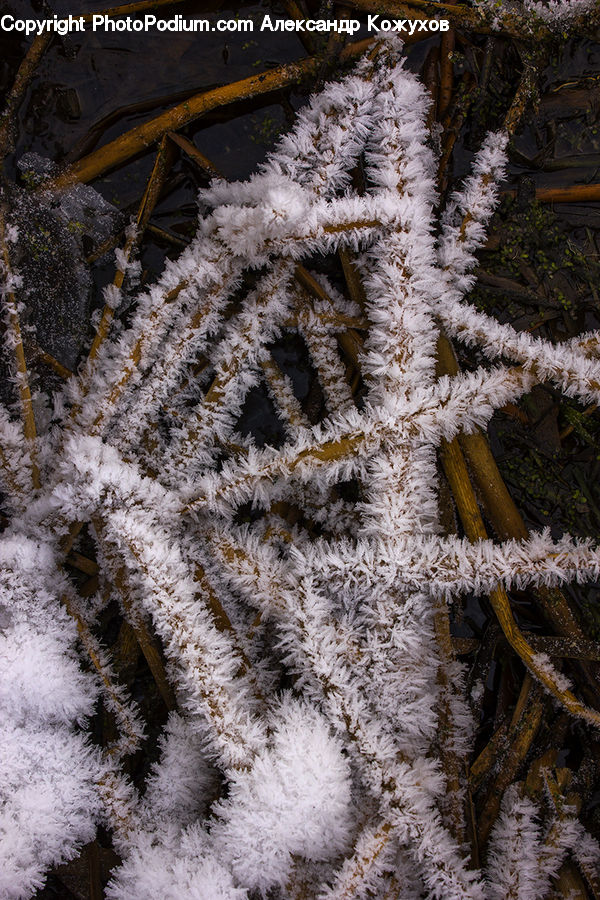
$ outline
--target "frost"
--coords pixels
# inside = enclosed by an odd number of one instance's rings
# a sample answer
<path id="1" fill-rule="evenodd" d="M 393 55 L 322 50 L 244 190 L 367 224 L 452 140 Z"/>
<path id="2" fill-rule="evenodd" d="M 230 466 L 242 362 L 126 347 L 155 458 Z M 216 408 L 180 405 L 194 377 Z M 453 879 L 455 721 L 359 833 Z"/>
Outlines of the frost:
<path id="1" fill-rule="evenodd" d="M 558 687 L 563 691 L 570 690 L 572 686 L 571 682 L 553 666 L 549 657 L 543 653 L 538 653 L 534 655 L 533 661 L 536 669 L 543 672 L 554 680 Z"/>
<path id="2" fill-rule="evenodd" d="M 388 38 L 347 77 L 313 97 L 263 169 L 242 185 L 215 181 L 201 196 L 204 211 L 194 240 L 132 304 L 131 312 L 54 401 L 55 416 L 33 441 L 0 409 L 0 472 L 10 521 L 0 540 L 0 711 L 1 797 L 0 892 L 14 898 L 31 896 L 49 866 L 74 855 L 100 822 L 109 828 L 122 861 L 108 888 L 112 900 L 227 900 L 304 891 L 321 898 L 384 896 L 400 882 L 405 897 L 461 900 L 535 895 L 535 883 L 578 846 L 582 865 L 593 863 L 597 849 L 565 807 L 545 835 L 536 806 L 513 785 L 505 794 L 484 870 L 472 869 L 460 837 L 466 791 L 463 774 L 474 734 L 462 668 L 446 650 L 438 631 L 448 598 L 497 588 L 598 578 L 600 551 L 594 541 L 553 540 L 548 532 L 500 543 L 443 536 L 438 516 L 436 450 L 442 441 L 486 424 L 497 409 L 543 380 L 581 400 L 598 402 L 598 333 L 556 347 L 477 312 L 464 300 L 505 166 L 506 134 L 487 135 L 470 174 L 436 223 L 435 158 L 427 139 L 429 96 L 400 60 L 401 47 Z M 94 629 L 104 600 L 78 597 L 60 567 L 84 523 L 95 541 L 99 569 L 143 649 L 170 715 L 159 744 L 159 756 L 139 793 L 126 775 L 122 761 L 145 739 L 140 714 L 118 679 Z M 328 414 L 313 427 L 268 349 L 289 327 L 301 334 L 318 374 Z M 235 432 L 248 392 L 265 380 L 286 433 L 282 448 L 262 447 Z M 351 251 L 365 292 L 365 308 L 344 298 L 326 278 L 296 265 L 335 250 Z M 451 377 L 434 374 L 440 324 L 456 339 L 478 347 L 495 365 Z M 561 672 L 527 647 L 521 657 L 545 688 L 573 714 L 598 725 L 598 716 L 573 696 Z M 357 321 L 367 336 L 355 355 L 367 388 L 364 406 L 357 409 L 337 348 L 338 338 Z M 117 724 L 118 738 L 102 750 L 87 743 L 88 722 L 99 696 Z M 351 191 L 351 172 L 361 157 L 368 189 L 361 197 Z M 361 484 L 358 500 L 345 499 L 338 484 L 354 479 Z M 127 251 L 116 254 L 121 271 L 135 267 Z M 112 311 L 123 298 L 110 288 L 104 298 Z M 87 189 L 73 189 L 72 204 L 87 204 Z M 249 269 L 252 288 L 237 294 Z"/>

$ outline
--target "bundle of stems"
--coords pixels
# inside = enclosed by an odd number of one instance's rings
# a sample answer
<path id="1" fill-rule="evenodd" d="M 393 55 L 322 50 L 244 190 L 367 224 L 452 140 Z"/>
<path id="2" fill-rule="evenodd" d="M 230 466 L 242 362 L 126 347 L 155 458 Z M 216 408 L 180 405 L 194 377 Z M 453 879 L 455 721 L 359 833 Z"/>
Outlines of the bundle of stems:
<path id="1" fill-rule="evenodd" d="M 43 186 L 55 198 L 77 179 L 92 179 L 158 139 L 156 159 L 136 217 L 128 230 L 87 359 L 75 375 L 53 366 L 65 379 L 54 421 L 38 423 L 20 321 L 20 279 L 12 260 L 18 233 L 6 212 L 0 218 L 6 350 L 12 362 L 16 415 L 0 408 L 0 475 L 6 519 L 0 540 L 3 803 L 0 894 L 12 898 L 31 897 L 50 867 L 71 857 L 105 825 L 119 859 L 105 893 L 111 900 L 278 897 L 438 899 L 598 896 L 598 846 L 581 813 L 588 755 L 577 772 L 560 767 L 551 723 L 593 734 L 599 723 L 595 642 L 587 640 L 559 585 L 599 577 L 600 549 L 593 541 L 528 531 L 500 476 L 484 433 L 493 414 L 543 383 L 592 405 L 600 398 L 599 333 L 591 332 L 558 345 L 533 337 L 476 310 L 466 299 L 505 168 L 507 146 L 535 89 L 542 51 L 523 75 L 501 128 L 487 134 L 461 187 L 442 197 L 448 155 L 431 150 L 432 96 L 404 64 L 402 44 L 380 34 L 354 68 L 313 96 L 259 173 L 239 184 L 217 177 L 200 197 L 206 210 L 193 241 L 119 317 L 130 269 L 177 149 L 195 152 L 176 130 L 216 104 L 282 87 L 322 66 L 317 56 L 195 99 L 91 154 Z M 127 687 L 142 656 L 163 708 L 159 758 L 134 780 L 133 763 L 151 728 Z M 509 654 L 522 682 L 486 742 L 478 719 L 488 673 L 498 648 Z M 487 597 L 493 621 L 470 669 L 453 634 L 455 610 L 471 594 Z M 280 446 L 262 445 L 241 430 L 248 395 L 264 385 L 283 434 Z M 317 422 L 275 349 L 288 335 L 301 342 L 322 401 Z M 535 37 L 555 21 L 580 23 L 569 4 L 528 4 L 496 26 Z M 514 614 L 510 591 L 530 589 L 554 634 L 529 636 Z M 444 39 L 437 96 L 440 115 L 452 109 L 452 40 Z M 19 92 L 44 47 L 34 45 L 11 95 L 0 141 L 6 153 Z M 451 342 L 477 348 L 485 362 L 462 373 Z M 109 648 L 102 619 L 111 604 L 119 609 L 120 637 Z M 440 502 L 447 493 L 458 516 L 454 533 L 445 533 Z M 461 9 L 468 28 L 492 21 L 482 5 Z M 97 840 L 89 854 L 93 893 L 98 896 Z M 362 43 L 340 53 L 347 62 L 365 49 Z M 213 175 L 216 167 L 203 157 L 195 161 Z M 414 14 L 432 5 L 410 2 Z"/>

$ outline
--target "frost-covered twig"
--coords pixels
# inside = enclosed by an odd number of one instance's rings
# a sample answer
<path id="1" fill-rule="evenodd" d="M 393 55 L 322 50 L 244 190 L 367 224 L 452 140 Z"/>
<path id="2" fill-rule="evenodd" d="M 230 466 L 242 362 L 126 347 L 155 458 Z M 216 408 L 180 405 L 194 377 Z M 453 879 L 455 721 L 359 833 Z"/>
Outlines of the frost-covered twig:
<path id="1" fill-rule="evenodd" d="M 533 674 L 572 713 L 598 724 L 598 716 L 576 697 L 553 662 L 533 651 L 514 619 L 505 588 L 595 578 L 600 571 L 600 552 L 592 541 L 552 540 L 548 533 L 498 544 L 486 539 L 474 495 L 470 499 L 475 531 L 464 525 L 468 540 L 440 534 L 436 448 L 487 423 L 496 409 L 547 379 L 571 396 L 597 400 L 600 388 L 597 334 L 556 347 L 476 313 L 464 300 L 504 166 L 505 134 L 488 135 L 463 188 L 453 196 L 435 240 L 435 159 L 428 142 L 426 91 L 403 66 L 399 44 L 386 39 L 351 73 L 312 99 L 260 172 L 243 185 L 216 180 L 201 198 L 208 209 L 191 244 L 152 287 L 138 295 L 129 322 L 96 342 L 92 360 L 64 389 L 71 411 L 41 443 L 48 486 L 30 504 L 24 499 L 33 461 L 19 445 L 17 426 L 1 415 L 2 475 L 13 519 L 0 549 L 6 560 L 3 638 L 19 691 L 0 696 L 13 751 L 27 746 L 34 717 L 44 741 L 59 749 L 46 763 L 50 795 L 59 798 L 54 823 L 33 819 L 22 858 L 5 854 L 23 897 L 39 883 L 44 867 L 72 855 L 100 820 L 110 826 L 122 860 L 107 893 L 114 900 L 240 898 L 277 891 L 294 898 L 305 888 L 323 899 L 364 896 L 488 900 L 507 890 L 525 898 L 532 878 L 515 870 L 519 852 L 562 853 L 572 831 L 540 833 L 535 812 L 509 787 L 484 870 L 472 867 L 464 845 L 465 768 L 474 733 L 460 666 L 453 657 L 447 603 L 467 593 L 488 593 L 510 644 Z M 131 747 L 140 731 L 94 639 L 89 615 L 57 567 L 89 521 L 94 524 L 100 568 L 117 589 L 123 615 L 132 622 L 170 714 L 157 761 L 140 796 L 120 770 L 116 751 L 91 749 L 82 734 L 102 681 Z M 272 346 L 290 326 L 303 336 L 328 408 L 325 419 L 312 427 Z M 282 447 L 262 447 L 236 430 L 249 391 L 265 378 L 286 435 Z M 440 322 L 455 337 L 515 364 L 437 378 L 436 359 Z M 349 301 L 324 277 L 304 267 L 313 255 L 339 251 L 351 288 Z M 20 823 L 27 808 L 22 786 L 45 761 L 30 749 L 27 766 L 2 787 Z M 350 358 L 364 380 L 357 398 L 337 350 L 347 328 L 357 328 Z M 76 668 L 76 621 L 98 674 L 84 675 Z M 47 698 L 42 678 L 20 662 L 41 658 L 54 689 Z M 365 193 L 353 193 L 351 170 L 364 162 Z M 238 293 L 248 269 L 253 287 Z M 70 621 L 58 599 L 64 596 L 72 608 Z M 164 666 L 150 628 L 163 644 Z M 69 751 L 78 771 L 64 766 Z"/>

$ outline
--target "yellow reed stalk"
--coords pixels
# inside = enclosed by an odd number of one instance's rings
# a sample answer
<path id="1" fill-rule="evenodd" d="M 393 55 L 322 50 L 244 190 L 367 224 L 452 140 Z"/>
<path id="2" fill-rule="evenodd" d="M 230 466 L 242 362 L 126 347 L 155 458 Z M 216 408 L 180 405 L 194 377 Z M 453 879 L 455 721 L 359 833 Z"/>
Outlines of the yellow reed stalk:
<path id="1" fill-rule="evenodd" d="M 87 13 L 82 16 L 85 22 L 91 22 L 94 14 L 107 16 L 112 18 L 124 15 L 133 15 L 148 10 L 177 4 L 184 0 L 135 0 L 135 2 L 99 10 L 95 13 Z"/>
<path id="2" fill-rule="evenodd" d="M 490 602 L 505 636 L 511 646 L 526 666 L 557 700 L 572 714 L 600 727 L 600 713 L 584 705 L 568 690 L 561 689 L 553 678 L 536 661 L 536 655 L 518 627 L 511 610 L 509 599 L 503 587 L 496 587 L 489 594 Z M 441 450 L 442 463 L 456 503 L 458 512 L 466 535 L 470 541 L 487 540 L 487 533 L 477 503 L 464 458 L 457 439 L 449 443 L 444 441 Z"/>
<path id="3" fill-rule="evenodd" d="M 173 131 L 169 131 L 167 135 L 170 141 L 176 145 L 188 155 L 204 173 L 211 177 L 224 177 L 219 169 L 187 138 Z"/>
<path id="4" fill-rule="evenodd" d="M 164 137 L 159 146 L 152 171 L 149 177 L 136 217 L 136 232 L 127 238 L 123 250 L 126 261 L 128 262 L 140 238 L 148 223 L 157 202 L 172 161 L 167 141 Z M 114 310 L 108 302 L 104 307 L 100 321 L 90 349 L 88 359 L 92 361 L 96 358 L 100 347 L 107 337 L 114 315 Z M 117 269 L 113 281 L 113 286 L 120 290 L 124 281 L 124 271 Z"/>

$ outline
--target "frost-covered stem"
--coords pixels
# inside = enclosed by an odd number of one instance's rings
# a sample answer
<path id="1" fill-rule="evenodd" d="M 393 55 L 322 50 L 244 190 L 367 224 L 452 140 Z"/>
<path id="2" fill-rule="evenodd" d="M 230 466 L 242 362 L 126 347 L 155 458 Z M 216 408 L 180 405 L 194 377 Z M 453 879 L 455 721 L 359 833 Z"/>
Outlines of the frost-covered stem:
<path id="1" fill-rule="evenodd" d="M 483 897 L 473 877 L 468 874 L 458 848 L 442 825 L 434 804 L 426 800 L 427 789 L 422 789 L 420 801 L 414 802 L 412 778 L 419 781 L 418 768 L 414 771 L 409 764 L 404 764 L 397 778 L 389 759 L 380 755 L 378 744 L 385 741 L 384 736 L 378 733 L 377 725 L 366 709 L 359 712 L 355 698 L 348 697 L 345 691 L 338 691 L 330 682 L 324 704 L 330 716 L 342 724 L 356 749 L 364 776 L 374 795 L 381 797 L 383 809 L 389 811 L 400 832 L 410 834 L 414 842 L 413 849 L 417 864 L 421 863 L 423 876 L 432 891 L 432 896 L 450 898 Z M 295 616 L 299 626 L 309 634 L 311 643 L 315 642 L 315 631 L 304 619 L 304 610 L 299 607 Z M 314 661 L 314 668 L 320 671 L 327 656 L 321 654 Z"/>
<path id="2" fill-rule="evenodd" d="M 122 773 L 111 759 L 106 759 L 102 770 L 97 780 L 97 786 L 103 803 L 103 816 L 107 826 L 111 831 L 117 849 L 122 852 L 129 849 L 131 836 L 139 829 L 140 816 L 139 801 L 137 792 L 127 777 Z"/>
<path id="3" fill-rule="evenodd" d="M 490 900 L 502 900 L 506 897 L 522 898 L 546 896 L 552 881 L 557 875 L 566 855 L 570 850 L 576 857 L 581 856 L 595 867 L 600 859 L 600 847 L 586 832 L 576 817 L 577 805 L 566 801 L 562 793 L 566 781 L 561 777 L 565 771 L 557 772 L 557 779 L 543 767 L 548 758 L 546 754 L 531 768 L 524 791 L 521 785 L 512 785 L 504 793 L 502 808 L 491 835 L 488 856 L 488 879 Z M 543 786 L 554 807 L 554 820 L 547 829 L 542 829 L 540 810 L 527 795 L 540 793 Z"/>
<path id="4" fill-rule="evenodd" d="M 156 526 L 149 527 L 149 520 L 124 513 L 115 513 L 105 518 L 106 539 L 113 543 L 134 574 L 143 604 L 152 615 L 155 628 L 162 639 L 166 654 L 178 676 L 180 691 L 180 704 L 194 716 L 205 717 L 211 724 L 211 744 L 214 752 L 227 769 L 249 766 L 264 740 L 264 730 L 255 713 L 261 702 L 256 698 L 252 681 L 244 672 L 244 662 L 229 636 L 219 631 L 204 604 L 198 602 L 201 596 L 181 555 L 181 548 L 174 546 L 162 561 L 157 564 L 164 536 Z"/>
<path id="5" fill-rule="evenodd" d="M 188 508 L 205 503 L 210 507 L 225 502 L 241 502 L 253 494 L 257 496 L 277 477 L 280 481 L 291 478 L 304 480 L 324 463 L 335 463 L 349 472 L 361 469 L 362 459 L 384 445 L 387 451 L 377 463 L 377 455 L 371 466 L 386 467 L 387 453 L 392 457 L 399 494 L 387 493 L 385 501 L 403 509 L 402 518 L 395 519 L 397 528 L 406 529 L 405 518 L 414 513 L 415 503 L 407 497 L 423 481 L 416 476 L 431 466 L 431 446 L 443 436 L 451 437 L 460 429 L 485 424 L 492 413 L 494 400 L 519 396 L 536 381 L 535 376 L 518 368 L 495 370 L 486 374 L 469 374 L 420 392 L 420 399 L 405 403 L 395 400 L 395 414 L 386 414 L 385 409 L 372 410 L 371 421 L 351 415 L 350 410 L 326 420 L 317 428 L 296 433 L 295 441 L 288 443 L 282 453 L 274 453 L 270 447 L 245 456 L 244 460 L 228 464 L 221 474 L 202 478 L 207 490 L 202 497 L 191 501 Z M 435 520 L 431 485 L 421 486 L 421 516 Z M 396 449 L 403 440 L 408 447 L 402 454 Z M 386 526 L 388 533 L 392 527 L 389 522 Z M 430 408 L 435 399 L 436 409 Z M 379 490 L 385 494 L 383 483 Z M 429 502 L 425 508 L 425 495 Z"/>
<path id="6" fill-rule="evenodd" d="M 579 852 L 585 848 L 579 847 L 577 843 L 573 848 L 573 852 L 578 865 L 592 891 L 595 898 L 600 897 L 600 875 L 598 870 L 600 863 L 600 856 L 597 842 L 581 828 L 580 824 L 577 822 L 578 829 L 580 837 L 586 840 L 588 852 Z M 595 845 L 591 853 L 589 851 L 589 844 Z"/>
<path id="7" fill-rule="evenodd" d="M 269 393 L 290 440 L 297 440 L 300 435 L 310 433 L 310 423 L 294 393 L 290 379 L 284 375 L 275 360 L 270 358 L 262 361 L 261 365 Z M 325 490 L 309 483 L 302 486 L 290 485 L 290 501 L 305 509 L 313 521 L 324 524 L 334 533 L 358 522 L 358 517 L 352 505 L 331 498 L 332 491 L 327 491 L 327 499 L 324 498 Z M 277 502 L 271 506 L 271 513 L 279 515 Z M 291 534 L 288 539 L 293 542 Z"/>
<path id="8" fill-rule="evenodd" d="M 2 267 L 5 284 L 0 292 L 3 296 L 6 313 L 7 334 L 6 341 L 13 360 L 20 401 L 24 435 L 28 448 L 30 458 L 32 486 L 36 490 L 40 488 L 40 474 L 37 462 L 36 435 L 36 428 L 27 368 L 22 340 L 20 321 L 16 297 L 13 288 L 15 278 L 12 272 L 10 257 L 7 244 L 6 226 L 4 213 L 0 211 L 0 243 L 2 254 Z"/>
<path id="9" fill-rule="evenodd" d="M 499 586 L 490 591 L 489 598 L 499 623 L 509 643 L 525 665 L 546 688 L 570 713 L 600 727 L 600 713 L 582 704 L 569 690 L 563 688 L 558 684 L 559 679 L 551 666 L 541 667 L 534 652 L 518 627 L 511 610 L 510 603 L 505 589 Z M 456 438 L 451 443 L 444 443 L 441 456 L 445 473 L 451 488 L 466 535 L 470 541 L 484 540 L 488 537 L 462 453 Z"/>
<path id="10" fill-rule="evenodd" d="M 190 501 L 183 509 L 183 513 L 205 505 L 218 508 L 221 503 L 242 502 L 254 493 L 261 483 L 298 473 L 305 481 L 309 474 L 329 463 L 337 462 L 346 463 L 353 468 L 360 464 L 359 453 L 369 443 L 373 443 L 379 439 L 371 434 L 368 438 L 362 433 L 349 432 L 332 439 L 327 435 L 324 440 L 314 439 L 311 434 L 302 436 L 297 445 L 289 445 L 285 454 L 264 453 L 260 459 L 260 467 L 249 468 L 246 463 L 228 466 L 225 473 L 205 482 L 206 491 L 203 495 Z"/>
<path id="11" fill-rule="evenodd" d="M 108 659 L 108 655 L 94 636 L 78 608 L 79 603 L 75 596 L 65 593 L 62 598 L 62 602 L 69 615 L 74 621 L 77 629 L 79 640 L 99 678 L 107 707 L 114 715 L 122 738 L 105 752 L 117 759 L 135 752 L 138 748 L 144 731 L 140 716 L 132 699 L 126 696 L 126 691 L 118 682 Z"/>
<path id="12" fill-rule="evenodd" d="M 122 251 L 123 257 L 122 268 L 117 268 L 112 285 L 112 290 L 107 293 L 101 316 L 88 355 L 88 365 L 95 359 L 101 346 L 108 335 L 120 297 L 120 293 L 124 282 L 126 265 L 129 260 L 136 242 L 136 234 L 128 234 Z"/>
<path id="13" fill-rule="evenodd" d="M 176 699 L 165 669 L 159 647 L 154 637 L 148 628 L 143 614 L 129 589 L 127 581 L 127 571 L 125 567 L 119 564 L 103 536 L 103 525 L 101 519 L 97 518 L 92 522 L 103 560 L 110 573 L 111 579 L 117 589 L 126 619 L 132 629 L 166 707 L 170 711 L 176 708 Z"/>
<path id="14" fill-rule="evenodd" d="M 470 345 L 478 345 L 489 358 L 496 359 L 501 356 L 506 356 L 518 362 L 527 370 L 534 373 L 539 381 L 552 380 L 569 396 L 578 396 L 588 401 L 597 402 L 600 397 L 600 368 L 597 360 L 592 358 L 582 358 L 572 343 L 553 345 L 523 332 L 517 332 L 512 326 L 489 322 L 488 318 L 465 303 L 457 303 L 446 308 L 438 307 L 437 314 L 451 335 Z"/>
<path id="15" fill-rule="evenodd" d="M 502 809 L 494 827 L 490 838 L 486 871 L 487 893 L 490 900 L 521 900 L 546 896 L 547 884 L 546 872 L 541 872 L 538 865 L 540 849 L 540 826 L 538 820 L 539 809 L 530 799 L 524 796 L 520 785 L 512 785 L 506 792 L 502 800 Z"/>
<path id="16" fill-rule="evenodd" d="M 282 372 L 278 364 L 271 356 L 261 360 L 261 366 L 268 390 L 276 408 L 278 415 L 282 420 L 290 438 L 297 434 L 297 430 L 301 428 L 307 429 L 310 424 L 299 402 L 294 393 L 290 379 Z"/>
<path id="17" fill-rule="evenodd" d="M 290 301 L 286 296 L 286 290 L 293 271 L 293 263 L 285 260 L 275 263 L 246 301 L 245 309 L 229 323 L 222 340 L 210 354 L 211 363 L 215 366 L 215 375 L 206 393 L 199 404 L 187 413 L 187 421 L 172 438 L 167 456 L 177 459 L 177 471 L 187 470 L 197 455 L 206 466 L 214 454 L 214 445 L 228 437 L 241 411 L 246 394 L 255 381 L 259 361 L 265 354 L 265 346 L 277 336 L 281 322 L 289 310 Z"/>
<path id="18" fill-rule="evenodd" d="M 393 825 L 389 822 L 383 822 L 376 828 L 370 825 L 366 826 L 359 834 L 352 857 L 346 860 L 336 877 L 333 885 L 320 893 L 318 900 L 353 900 L 357 897 L 364 896 L 366 890 L 372 891 L 380 887 L 378 883 L 387 864 L 389 868 L 393 868 L 392 853 L 397 850 Z"/>
<path id="19" fill-rule="evenodd" d="M 18 480 L 17 474 L 13 469 L 12 462 L 5 446 L 0 443 L 0 475 L 3 489 L 9 496 L 13 504 L 17 502 L 22 490 L 22 486 Z"/>
<path id="20" fill-rule="evenodd" d="M 165 136 L 160 143 L 155 159 L 154 165 L 148 180 L 138 211 L 134 226 L 126 230 L 126 240 L 122 251 L 117 255 L 118 265 L 113 281 L 112 288 L 107 291 L 105 305 L 88 356 L 88 362 L 94 360 L 102 344 L 108 335 L 115 311 L 121 299 L 121 292 L 127 270 L 134 252 L 148 223 L 157 202 L 170 166 L 170 157 L 168 140 Z"/>
<path id="21" fill-rule="evenodd" d="M 109 402 L 114 393 L 116 400 L 139 364 L 145 344 L 145 336 L 143 332 L 132 345 L 128 358 L 123 364 L 124 370 L 121 378 L 108 394 L 106 401 Z M 176 301 L 180 293 L 188 287 L 188 279 L 183 279 L 175 286 L 165 291 L 160 305 L 155 305 L 148 315 L 147 321 L 142 324 L 150 334 L 154 328 L 158 328 L 165 311 L 163 307 Z M 95 371 L 94 360 L 90 360 L 86 366 L 80 377 L 81 384 L 79 394 L 76 398 L 71 408 L 71 419 L 77 420 L 88 395 L 92 389 Z M 98 343 L 96 357 L 98 352 L 104 341 Z"/>
<path id="22" fill-rule="evenodd" d="M 421 86 L 399 69 L 383 69 L 379 78 L 380 91 L 375 104 L 377 145 L 386 151 L 366 154 L 367 172 L 379 189 L 389 191 L 406 212 L 398 225 L 385 229 L 368 253 L 370 271 L 365 283 L 369 318 L 373 325 L 366 340 L 362 368 L 369 377 L 369 400 L 385 406 L 392 398 L 402 398 L 415 385 L 427 387 L 433 381 L 433 363 L 437 333 L 433 319 L 423 311 L 423 297 L 435 287 L 435 277 L 431 264 L 434 252 L 432 237 L 427 223 L 429 211 L 435 199 L 433 183 L 433 160 L 425 145 L 425 116 L 430 102 Z M 368 491 L 364 514 L 366 529 L 393 531 L 429 531 L 436 526 L 437 508 L 433 490 L 436 479 L 433 456 L 422 440 L 398 442 L 393 440 L 368 466 Z M 410 110 L 410 118 L 396 114 L 400 97 Z"/>
<path id="23" fill-rule="evenodd" d="M 210 287 L 204 291 L 199 307 L 190 313 L 185 310 L 175 329 L 171 331 L 166 341 L 159 346 L 153 341 L 144 354 L 143 349 L 146 342 L 143 336 L 137 340 L 122 370 L 121 374 L 101 400 L 101 409 L 88 430 L 93 434 L 100 434 L 109 422 L 111 417 L 117 414 L 120 401 L 125 399 L 125 392 L 137 371 L 144 374 L 149 371 L 150 375 L 138 389 L 131 401 L 134 405 L 135 417 L 128 416 L 123 436 L 130 445 L 140 434 L 147 420 L 158 408 L 174 384 L 180 380 L 180 373 L 188 358 L 201 350 L 206 340 L 208 328 L 215 326 L 219 311 L 239 274 L 240 265 L 230 260 L 222 263 L 224 270 Z"/>
<path id="24" fill-rule="evenodd" d="M 297 318 L 296 325 L 305 342 L 317 374 L 326 402 L 330 416 L 336 416 L 354 408 L 354 400 L 338 350 L 337 341 L 341 312 L 354 312 L 345 299 L 322 276 L 315 276 L 301 265 L 296 268 L 298 287 L 296 294 Z M 340 500 L 332 499 L 330 490 L 328 499 L 324 500 L 325 488 L 308 483 L 304 488 L 304 496 L 300 501 L 314 520 L 323 524 L 333 533 L 358 524 L 359 518 L 354 509 L 348 507 Z M 290 437 L 298 437 L 301 432 L 297 432 Z M 310 425 L 305 418 L 304 426 Z"/>
<path id="25" fill-rule="evenodd" d="M 514 538 L 523 540 L 528 538 L 528 530 L 503 480 L 490 448 L 486 436 L 479 430 L 459 435 L 460 444 L 478 488 L 486 515 L 500 539 Z M 583 639 L 583 633 L 560 589 L 541 584 L 535 590 L 538 600 L 541 604 L 544 615 L 561 634 L 569 636 L 578 635 Z M 438 373 L 456 376 L 459 372 L 459 367 L 451 344 L 445 335 L 440 335 L 438 346 Z M 598 352 L 597 338 L 586 344 L 586 338 L 571 342 L 580 350 L 587 349 L 592 356 Z M 580 663 L 588 673 L 588 678 L 594 680 L 587 663 Z M 534 364 L 530 370 L 533 375 L 536 368 Z"/>
<path id="26" fill-rule="evenodd" d="M 33 482 L 31 467 L 31 457 L 24 446 L 22 424 L 11 421 L 8 413 L 0 403 L 0 482 L 6 495 L 6 500 L 15 511 L 23 511 Z"/>
<path id="27" fill-rule="evenodd" d="M 325 326 L 312 304 L 299 309 L 298 318 L 299 329 L 304 338 L 314 365 L 317 371 L 319 382 L 323 391 L 330 412 L 338 412 L 354 405 L 350 388 L 346 380 L 345 371 L 338 354 L 335 334 Z"/>
<path id="28" fill-rule="evenodd" d="M 422 795 L 419 801 L 415 802 L 413 778 L 420 782 L 419 765 L 403 761 L 400 772 L 395 774 L 397 750 L 389 741 L 371 708 L 355 675 L 356 662 L 344 654 L 350 636 L 342 641 L 341 636 L 332 640 L 332 630 L 307 575 L 289 586 L 281 585 L 281 592 L 273 592 L 272 572 L 269 572 L 266 606 L 274 611 L 273 596 L 277 597 L 277 611 L 285 631 L 285 644 L 289 649 L 289 657 L 306 676 L 307 669 L 322 691 L 322 702 L 331 719 L 343 733 L 348 735 L 366 781 L 374 796 L 382 798 L 383 809 L 387 810 L 402 831 L 407 830 L 416 842 L 415 858 L 421 865 L 426 858 L 428 867 L 422 875 L 438 897 L 455 898 L 482 898 L 481 892 L 466 868 L 455 843 L 441 824 L 438 812 L 433 803 Z M 248 599 L 255 599 L 265 592 L 266 571 L 265 560 L 259 557 L 254 561 L 246 546 L 244 550 L 225 553 L 223 559 L 236 573 L 234 582 L 249 591 Z M 436 893 L 445 889 L 448 894 Z M 430 790 L 423 785 L 425 794 Z"/>
<path id="29" fill-rule="evenodd" d="M 236 540 L 235 532 L 227 533 L 222 531 L 208 530 L 206 536 L 216 557 L 223 565 L 233 586 L 241 583 L 244 590 L 249 591 L 248 599 L 254 608 L 258 607 L 265 618 L 273 616 L 278 620 L 287 621 L 288 612 L 285 593 L 286 589 L 281 568 L 275 564 L 273 554 L 276 539 L 289 544 L 292 537 L 290 532 L 281 529 L 268 528 L 258 549 L 253 543 Z M 353 635 L 348 627 L 329 616 L 325 617 L 321 614 L 320 621 L 323 628 L 328 634 L 333 635 L 338 654 L 350 666 L 355 665 L 361 660 L 361 650 L 357 638 Z"/>
<path id="30" fill-rule="evenodd" d="M 314 314 L 319 316 L 324 327 L 336 330 L 356 328 L 365 330 L 368 326 L 368 322 L 361 314 L 364 307 L 355 300 L 354 294 L 350 292 L 352 302 L 351 304 L 341 295 L 333 287 L 323 275 L 317 276 L 298 263 L 295 270 L 295 278 L 301 288 L 317 302 L 312 304 Z M 338 254 L 344 253 L 345 248 L 341 245 L 338 249 Z M 292 325 L 297 326 L 296 319 Z"/>
<path id="31" fill-rule="evenodd" d="M 203 566 L 196 562 L 194 569 L 194 579 L 200 593 L 206 599 L 206 603 L 216 627 L 229 638 L 236 654 L 240 657 L 241 664 L 240 671 L 250 679 L 257 699 L 263 702 L 263 697 L 250 661 L 241 643 L 240 639 Z"/>
<path id="32" fill-rule="evenodd" d="M 541 667 L 537 660 L 537 656 L 525 639 L 514 618 L 506 591 L 502 586 L 491 589 L 489 596 L 490 602 L 506 638 L 513 649 L 527 667 L 546 688 L 570 713 L 600 727 L 600 713 L 584 705 L 571 692 L 560 687 L 556 676 L 551 667 Z M 442 449 L 442 463 L 466 534 L 470 541 L 486 540 L 487 534 L 463 456 L 456 438 L 449 443 L 444 443 Z"/>

